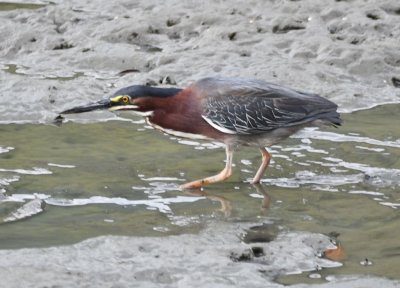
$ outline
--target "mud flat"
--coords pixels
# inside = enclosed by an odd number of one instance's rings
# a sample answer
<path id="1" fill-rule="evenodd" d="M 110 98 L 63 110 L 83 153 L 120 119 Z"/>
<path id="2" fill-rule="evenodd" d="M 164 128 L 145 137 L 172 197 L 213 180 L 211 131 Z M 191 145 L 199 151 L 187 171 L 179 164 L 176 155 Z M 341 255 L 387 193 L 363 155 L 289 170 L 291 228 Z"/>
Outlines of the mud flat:
<path id="1" fill-rule="evenodd" d="M 0 18 L 2 23 L 0 30 L 0 75 L 2 82 L 0 89 L 0 121 L 4 123 L 22 121 L 45 122 L 53 118 L 56 112 L 70 106 L 90 99 L 94 100 L 118 87 L 134 83 L 157 85 L 162 84 L 184 86 L 199 78 L 211 75 L 236 76 L 269 80 L 326 96 L 339 104 L 342 111 L 364 109 L 381 103 L 400 102 L 400 53 L 398 47 L 398 40 L 400 36 L 400 7 L 398 1 L 361 1 L 210 1 L 186 1 L 174 0 L 166 2 L 151 0 L 147 1 L 68 1 L 36 2 L 44 5 L 28 7 L 38 9 L 1 9 L 6 4 L 0 4 Z M 9 105 L 10 101 L 23 103 L 23 105 Z"/>
<path id="2" fill-rule="evenodd" d="M 68 287 L 77 285 L 84 287 L 205 287 L 216 285 L 220 287 L 272 287 L 286 287 L 272 282 L 275 276 L 284 273 L 299 273 L 305 271 L 313 271 L 318 267 L 314 275 L 318 275 L 318 269 L 341 266 L 339 263 L 320 258 L 316 255 L 331 244 L 326 236 L 308 233 L 284 233 L 268 243 L 258 243 L 254 245 L 239 243 L 238 232 L 245 232 L 246 225 L 229 224 L 215 222 L 198 235 L 187 235 L 153 238 L 103 237 L 88 240 L 72 246 L 37 249 L 25 249 L 0 251 L 1 259 L 8 259 L 0 262 L 0 275 L 3 283 L 8 283 L 4 287 Z M 356 276 L 338 277 L 331 276 L 328 283 L 312 287 L 370 287 L 398 287 L 397 282 L 371 277 L 360 279 Z M 296 285 L 292 287 L 311 287 L 306 285 Z"/>

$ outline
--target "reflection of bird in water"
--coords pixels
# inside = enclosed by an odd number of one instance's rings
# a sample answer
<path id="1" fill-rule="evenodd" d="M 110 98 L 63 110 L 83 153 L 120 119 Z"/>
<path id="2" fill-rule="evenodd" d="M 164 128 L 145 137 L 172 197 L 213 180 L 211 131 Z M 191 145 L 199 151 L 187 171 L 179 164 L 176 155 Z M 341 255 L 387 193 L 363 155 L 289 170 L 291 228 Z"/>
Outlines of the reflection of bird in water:
<path id="1" fill-rule="evenodd" d="M 198 188 L 205 185 L 225 180 L 232 175 L 232 160 L 234 148 L 239 145 L 254 146 L 260 149 L 262 157 L 262 162 L 251 183 L 259 183 L 272 157 L 265 148 L 280 142 L 299 130 L 307 126 L 323 124 L 338 126 L 342 122 L 337 111 L 337 105 L 324 98 L 314 94 L 301 92 L 274 84 L 257 80 L 246 80 L 235 78 L 205 78 L 194 83 L 186 89 L 170 88 L 161 88 L 135 85 L 120 89 L 111 97 L 88 105 L 76 107 L 62 112 L 61 114 L 79 113 L 102 109 L 117 110 L 131 110 L 145 117 L 148 123 L 154 127 L 166 133 L 180 137 L 211 140 L 224 143 L 226 147 L 226 164 L 224 169 L 216 175 L 184 184 L 182 188 Z"/>
<path id="2" fill-rule="evenodd" d="M 220 211 L 222 211 L 223 212 L 225 217 L 229 217 L 231 215 L 232 209 L 232 202 L 225 197 L 210 193 L 204 191 L 199 189 L 195 189 L 197 190 L 191 190 L 187 191 L 192 195 L 198 196 L 205 197 L 211 200 L 220 202 L 221 206 Z M 253 184 L 257 192 L 263 196 L 261 203 L 261 207 L 264 211 L 268 209 L 270 205 L 270 197 L 263 186 L 260 184 Z"/>
<path id="3" fill-rule="evenodd" d="M 262 203 L 261 208 L 266 210 L 267 209 L 271 206 L 270 205 L 271 200 L 269 195 L 266 191 L 264 187 L 260 184 L 253 184 L 253 185 L 256 189 L 256 190 L 259 194 L 263 195 Z"/>
<path id="4" fill-rule="evenodd" d="M 232 210 L 232 206 L 231 201 L 226 198 L 225 197 L 214 194 L 208 193 L 204 191 L 197 189 L 195 190 L 191 190 L 187 192 L 191 194 L 192 195 L 203 197 L 205 197 L 211 200 L 220 202 L 221 206 L 220 211 L 223 212 L 225 217 L 229 217 L 231 214 Z"/>

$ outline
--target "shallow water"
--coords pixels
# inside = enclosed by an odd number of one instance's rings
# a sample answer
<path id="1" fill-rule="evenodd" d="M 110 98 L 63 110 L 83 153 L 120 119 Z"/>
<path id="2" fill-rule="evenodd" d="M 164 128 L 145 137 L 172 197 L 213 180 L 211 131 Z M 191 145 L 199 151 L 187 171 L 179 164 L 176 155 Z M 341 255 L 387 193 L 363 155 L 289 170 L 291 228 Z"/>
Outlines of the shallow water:
<path id="1" fill-rule="evenodd" d="M 260 188 L 247 183 L 258 168 L 260 158 L 257 149 L 241 148 L 234 156 L 234 174 L 229 181 L 211 186 L 196 194 L 183 193 L 177 188 L 181 183 L 218 172 L 223 166 L 224 152 L 218 145 L 175 139 L 146 127 L 140 118 L 130 121 L 112 121 L 89 124 L 68 122 L 60 126 L 25 124 L 0 125 L 0 218 L 5 222 L 0 225 L 0 248 L 44 247 L 70 244 L 101 235 L 156 236 L 177 235 L 199 232 L 210 223 L 226 222 L 230 223 L 257 222 L 260 218 L 272 219 L 279 231 L 306 231 L 328 235 L 339 234 L 338 239 L 345 249 L 347 257 L 340 268 L 332 268 L 318 272 L 323 277 L 327 275 L 367 274 L 399 279 L 398 266 L 400 259 L 400 247 L 398 243 L 400 236 L 400 133 L 397 119 L 400 112 L 400 105 L 386 105 L 344 115 L 344 127 L 323 129 L 309 128 L 278 146 L 271 147 L 273 159 Z M 307 272 L 299 275 L 278 277 L 278 282 L 295 283 L 311 281 Z M 33 201 L 40 203 L 37 211 L 23 206 Z"/>

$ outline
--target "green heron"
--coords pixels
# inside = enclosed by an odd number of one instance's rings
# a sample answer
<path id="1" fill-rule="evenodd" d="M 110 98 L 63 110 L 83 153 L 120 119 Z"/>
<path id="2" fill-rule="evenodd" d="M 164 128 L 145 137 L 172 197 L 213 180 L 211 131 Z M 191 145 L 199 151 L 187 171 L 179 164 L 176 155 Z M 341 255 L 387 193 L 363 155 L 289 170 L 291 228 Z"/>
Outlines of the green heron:
<path id="1" fill-rule="evenodd" d="M 144 116 L 149 124 L 157 129 L 174 136 L 195 139 L 213 140 L 225 144 L 226 150 L 226 163 L 224 169 L 216 175 L 187 183 L 181 186 L 182 189 L 199 188 L 205 185 L 225 180 L 232 175 L 232 161 L 234 148 L 241 145 L 256 146 L 261 150 L 262 162 L 251 183 L 259 183 L 271 159 L 271 154 L 264 148 L 278 143 L 304 127 L 325 124 L 335 126 L 341 125 L 340 115 L 337 111 L 337 105 L 319 95 L 302 92 L 271 83 L 258 80 L 249 80 L 234 78 L 211 77 L 199 80 L 185 89 L 173 88 L 164 88 L 136 85 L 131 86 L 120 89 L 110 97 L 87 105 L 65 110 L 59 114 L 79 113 L 102 109 L 117 110 L 131 110 L 140 115 Z"/>

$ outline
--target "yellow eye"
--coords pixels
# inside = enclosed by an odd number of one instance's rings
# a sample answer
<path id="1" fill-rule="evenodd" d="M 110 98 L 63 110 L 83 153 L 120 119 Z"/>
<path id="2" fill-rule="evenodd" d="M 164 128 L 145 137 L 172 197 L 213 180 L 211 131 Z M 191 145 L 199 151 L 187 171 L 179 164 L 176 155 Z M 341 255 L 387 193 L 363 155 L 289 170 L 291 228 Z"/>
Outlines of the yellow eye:
<path id="1" fill-rule="evenodd" d="M 127 103 L 129 102 L 129 97 L 127 96 L 123 96 L 122 98 L 122 102 Z"/>

